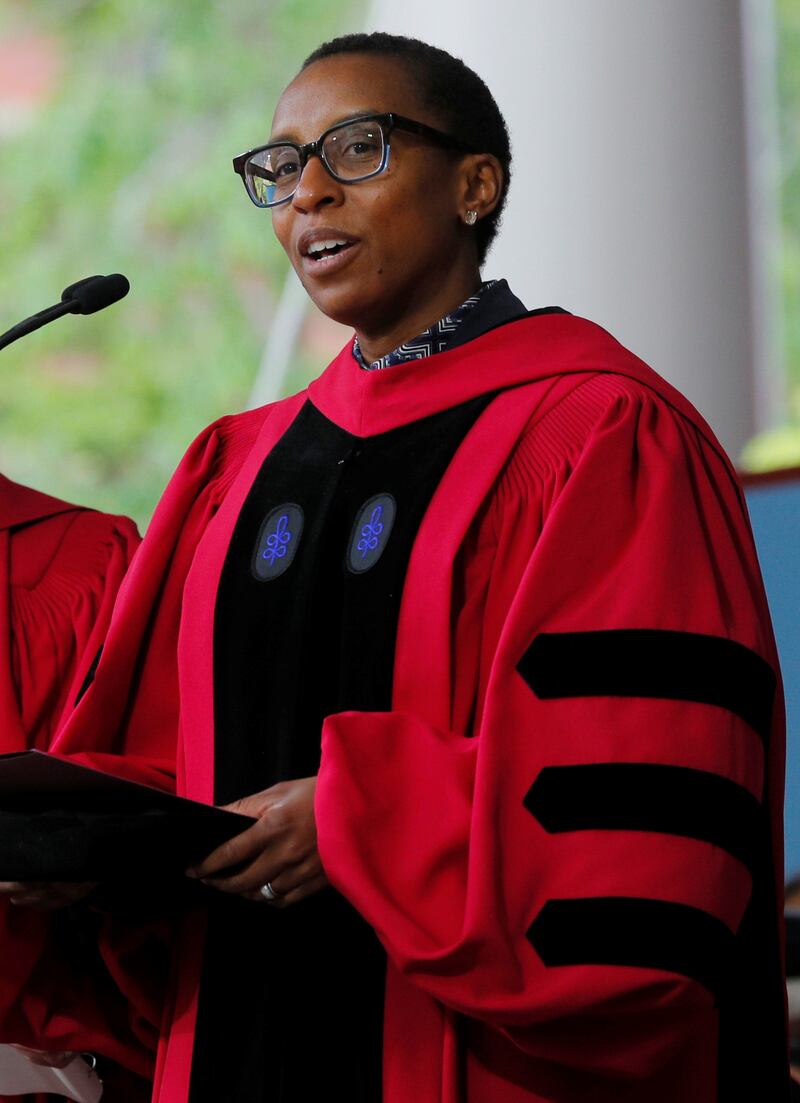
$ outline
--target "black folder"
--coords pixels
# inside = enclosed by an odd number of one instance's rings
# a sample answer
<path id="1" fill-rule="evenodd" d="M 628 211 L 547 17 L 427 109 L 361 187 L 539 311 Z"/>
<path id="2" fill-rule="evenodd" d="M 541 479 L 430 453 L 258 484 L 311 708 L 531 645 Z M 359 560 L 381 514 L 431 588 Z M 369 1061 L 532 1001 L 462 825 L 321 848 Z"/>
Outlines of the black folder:
<path id="1" fill-rule="evenodd" d="M 252 818 L 166 793 L 150 786 L 118 778 L 85 766 L 36 751 L 0 755 L 0 881 L 118 881 L 139 877 L 162 879 L 182 875 L 187 866 L 199 861 L 228 839 L 246 830 L 255 822 Z"/>

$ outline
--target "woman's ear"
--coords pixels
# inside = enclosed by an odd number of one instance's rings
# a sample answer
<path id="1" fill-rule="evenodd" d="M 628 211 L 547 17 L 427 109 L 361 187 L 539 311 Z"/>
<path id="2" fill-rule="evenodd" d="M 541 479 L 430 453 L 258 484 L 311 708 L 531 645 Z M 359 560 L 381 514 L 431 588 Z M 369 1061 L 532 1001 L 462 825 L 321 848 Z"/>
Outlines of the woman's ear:
<path id="1" fill-rule="evenodd" d="M 491 213 L 496 207 L 501 197 L 504 185 L 504 172 L 499 160 L 492 153 L 469 154 L 461 161 L 460 182 L 460 202 L 459 217 L 463 218 L 467 211 L 475 211 L 476 221 Z"/>

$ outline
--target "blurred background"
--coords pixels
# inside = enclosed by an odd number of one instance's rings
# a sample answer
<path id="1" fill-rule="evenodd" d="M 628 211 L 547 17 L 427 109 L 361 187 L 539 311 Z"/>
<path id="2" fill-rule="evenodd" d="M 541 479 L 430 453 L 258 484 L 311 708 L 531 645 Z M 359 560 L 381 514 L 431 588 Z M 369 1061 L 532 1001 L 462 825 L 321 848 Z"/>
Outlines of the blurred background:
<path id="1" fill-rule="evenodd" d="M 0 353 L 0 472 L 63 498 L 134 516 L 142 528 L 188 441 L 213 418 L 295 391 L 321 370 L 349 336 L 309 305 L 271 234 L 269 215 L 250 204 L 230 164 L 232 156 L 267 139 L 275 100 L 308 52 L 327 37 L 365 28 L 415 34 L 459 54 L 484 76 L 510 121 L 516 167 L 503 231 L 486 265 L 485 277 L 505 276 L 529 307 L 556 304 L 599 322 L 689 395 L 713 426 L 747 479 L 747 490 L 778 635 L 789 698 L 789 777 L 800 764 L 800 0 L 497 0 L 490 12 L 477 0 L 225 0 L 0 0 L 0 331 L 58 299 L 64 286 L 93 273 L 124 272 L 133 286 L 128 299 L 93 317 L 67 317 Z M 790 783 L 787 802 L 787 873 L 800 873 L 800 793 Z"/>
<path id="2" fill-rule="evenodd" d="M 230 165 L 231 156 L 267 138 L 275 99 L 309 50 L 331 35 L 368 26 L 420 35 L 458 52 L 486 78 L 511 123 L 517 165 L 504 230 L 487 264 L 486 276 L 505 275 L 530 307 L 554 303 L 598 321 L 690 394 L 744 470 L 761 471 L 800 463 L 800 0 L 569 0 L 499 0 L 489 22 L 476 0 L 408 0 L 401 6 L 379 0 L 171 0 L 0 0 L 0 330 L 59 298 L 62 287 L 90 273 L 123 271 L 133 286 L 126 302 L 90 319 L 69 318 L 18 343 L 0 358 L 0 471 L 60 495 L 131 514 L 144 524 L 187 440 L 216 416 L 299 387 L 348 337 L 306 305 L 272 236 L 269 215 L 251 206 Z"/>

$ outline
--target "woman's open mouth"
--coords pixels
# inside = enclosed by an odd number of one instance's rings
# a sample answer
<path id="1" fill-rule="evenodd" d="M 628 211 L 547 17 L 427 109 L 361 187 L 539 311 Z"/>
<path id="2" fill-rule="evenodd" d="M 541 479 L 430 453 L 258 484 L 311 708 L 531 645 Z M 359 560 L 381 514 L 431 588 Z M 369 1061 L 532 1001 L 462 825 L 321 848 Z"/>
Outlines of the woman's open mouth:
<path id="1" fill-rule="evenodd" d="M 327 257 L 336 255 L 347 248 L 351 247 L 352 242 L 344 240 L 331 240 L 327 241 L 322 241 L 312 242 L 307 251 L 306 255 L 311 259 L 315 261 L 321 260 Z"/>
<path id="2" fill-rule="evenodd" d="M 359 242 L 348 236 L 332 230 L 323 230 L 310 232 L 300 238 L 299 249 L 302 258 L 304 271 L 316 275 L 321 275 L 336 271 L 349 261 L 353 251 L 357 249 Z"/>

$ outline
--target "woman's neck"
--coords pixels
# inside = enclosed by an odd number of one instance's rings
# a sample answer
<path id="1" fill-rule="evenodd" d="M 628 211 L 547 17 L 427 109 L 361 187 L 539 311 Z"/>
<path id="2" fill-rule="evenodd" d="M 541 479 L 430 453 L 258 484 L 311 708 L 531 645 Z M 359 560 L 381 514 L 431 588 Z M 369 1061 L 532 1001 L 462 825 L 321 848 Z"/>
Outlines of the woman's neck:
<path id="1" fill-rule="evenodd" d="M 468 298 L 477 292 L 481 285 L 480 273 L 476 270 L 467 276 L 442 290 L 404 313 L 402 317 L 373 327 L 356 327 L 359 349 L 366 363 L 373 363 L 426 330 L 448 314 L 453 312 Z"/>

